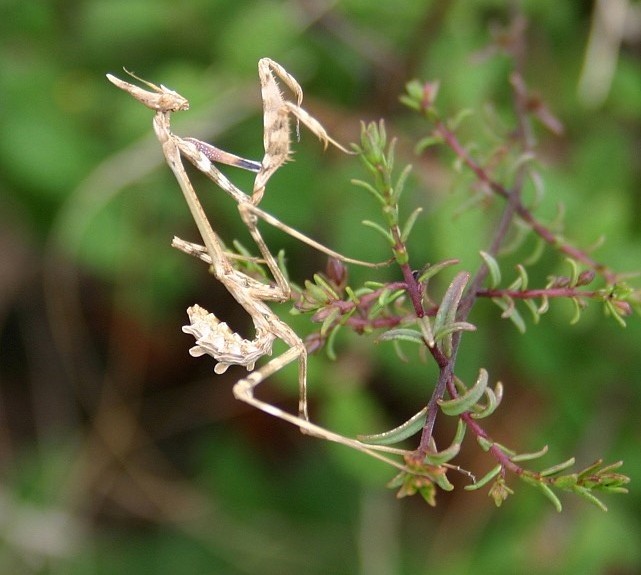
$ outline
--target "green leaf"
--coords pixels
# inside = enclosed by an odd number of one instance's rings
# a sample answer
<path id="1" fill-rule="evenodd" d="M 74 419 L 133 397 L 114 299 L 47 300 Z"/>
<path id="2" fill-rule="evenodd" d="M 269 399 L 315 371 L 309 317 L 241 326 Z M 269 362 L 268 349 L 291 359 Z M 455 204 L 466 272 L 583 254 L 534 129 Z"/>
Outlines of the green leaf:
<path id="1" fill-rule="evenodd" d="M 481 367 L 476 383 L 463 394 L 456 398 L 448 400 L 439 400 L 438 402 L 442 410 L 446 415 L 453 416 L 459 415 L 465 412 L 470 411 L 483 395 L 488 383 L 488 374 L 486 370 Z"/>
<path id="2" fill-rule="evenodd" d="M 434 476 L 434 480 L 437 485 L 445 491 L 451 491 L 455 488 L 449 481 L 445 473 L 439 473 Z"/>
<path id="3" fill-rule="evenodd" d="M 442 300 L 435 318 L 433 328 L 434 334 L 441 332 L 446 334 L 441 341 L 437 340 L 437 345 L 446 356 L 450 358 L 452 351 L 452 333 L 445 330 L 446 326 L 455 322 L 459 304 L 466 285 L 471 275 L 467 272 L 459 272 L 455 277 L 448 288 Z"/>
<path id="4" fill-rule="evenodd" d="M 468 322 L 454 322 L 447 325 L 439 331 L 434 333 L 434 338 L 436 341 L 441 340 L 445 337 L 450 335 L 458 331 L 476 331 L 476 326 Z"/>
<path id="5" fill-rule="evenodd" d="M 460 452 L 461 444 L 459 443 L 453 443 L 445 449 L 435 453 L 428 453 L 425 458 L 425 462 L 434 465 L 439 465 L 447 462 L 454 458 Z"/>
<path id="6" fill-rule="evenodd" d="M 404 97 L 411 99 L 413 101 L 420 103 L 423 97 L 423 83 L 416 79 L 414 79 L 408 82 L 407 82 L 405 86 L 407 93 Z"/>
<path id="7" fill-rule="evenodd" d="M 501 282 L 501 275 L 500 268 L 497 261 L 493 256 L 488 253 L 484 251 L 479 251 L 480 255 L 484 261 L 488 269 L 490 276 L 490 287 L 495 288 L 499 286 Z"/>
<path id="8" fill-rule="evenodd" d="M 338 294 L 335 291 L 320 274 L 314 274 L 313 278 L 316 284 L 324 290 L 328 296 L 337 301 L 339 298 Z"/>
<path id="9" fill-rule="evenodd" d="M 578 480 L 578 474 L 569 474 L 552 479 L 552 483 L 556 488 L 564 490 L 573 490 L 577 484 Z"/>
<path id="10" fill-rule="evenodd" d="M 452 118 L 448 119 L 448 126 L 450 131 L 454 131 L 459 127 L 463 120 L 469 116 L 474 114 L 472 109 L 467 108 L 460 111 Z"/>
<path id="11" fill-rule="evenodd" d="M 465 423 L 459 418 L 457 426 L 457 430 L 453 439 L 449 447 L 443 450 L 427 454 L 425 460 L 426 463 L 438 466 L 451 460 L 459 453 L 461 445 L 465 435 L 467 427 Z"/>
<path id="12" fill-rule="evenodd" d="M 501 298 L 492 298 L 492 300 L 497 306 L 503 310 L 501 317 L 505 319 L 510 319 L 514 324 L 520 333 L 525 333 L 526 329 L 525 323 L 520 313 L 516 309 L 514 300 L 508 296 L 504 296 Z"/>
<path id="13" fill-rule="evenodd" d="M 326 336 L 328 331 L 332 326 L 332 325 L 339 316 L 341 311 L 338 308 L 334 307 L 327 316 L 324 320 L 321 326 L 320 331 L 321 335 L 324 337 Z"/>
<path id="14" fill-rule="evenodd" d="M 374 445 L 389 445 L 397 443 L 406 439 L 419 432 L 425 424 L 427 413 L 427 406 L 420 411 L 404 423 L 397 427 L 386 432 L 372 435 L 358 435 L 357 439 L 362 442 Z"/>
<path id="15" fill-rule="evenodd" d="M 537 236 L 534 248 L 532 251 L 532 253 L 523 260 L 524 265 L 528 266 L 536 264 L 539 261 L 545 250 L 546 245 L 547 245 L 543 239 Z"/>
<path id="16" fill-rule="evenodd" d="M 532 316 L 533 322 L 537 325 L 540 319 L 540 314 L 539 309 L 534 301 L 530 299 L 526 299 L 522 301 L 530 311 Z"/>
<path id="17" fill-rule="evenodd" d="M 563 462 L 548 468 L 540 472 L 540 475 L 544 477 L 554 475 L 562 471 L 571 467 L 575 464 L 575 458 L 572 457 L 567 460 Z M 547 445 L 546 448 L 547 451 Z"/>
<path id="18" fill-rule="evenodd" d="M 524 474 L 520 476 L 522 480 L 529 484 L 534 486 L 541 490 L 546 497 L 552 502 L 557 512 L 562 512 L 562 505 L 559 499 L 549 486 L 545 483 L 527 475 Z"/>
<path id="19" fill-rule="evenodd" d="M 482 419 L 491 415 L 497 408 L 500 404 L 503 396 L 503 384 L 499 381 L 496 385 L 494 391 L 490 387 L 486 387 L 485 394 L 487 398 L 487 403 L 482 407 L 477 405 L 472 417 L 476 419 Z"/>
<path id="20" fill-rule="evenodd" d="M 603 511 L 606 512 L 608 511 L 608 507 L 587 489 L 578 485 L 571 490 L 578 495 L 596 506 Z"/>
<path id="21" fill-rule="evenodd" d="M 337 325 L 334 329 L 331 330 L 327 339 L 326 346 L 325 345 L 327 355 L 330 360 L 335 361 L 337 357 L 335 349 L 335 342 L 336 336 L 341 326 Z"/>
<path id="22" fill-rule="evenodd" d="M 578 281 L 579 276 L 580 272 L 576 261 L 570 258 L 566 258 L 566 262 L 570 265 L 570 270 L 569 287 L 575 287 Z"/>
<path id="23" fill-rule="evenodd" d="M 464 489 L 470 491 L 478 490 L 491 481 L 500 472 L 502 468 L 501 464 L 497 464 L 497 465 L 478 481 L 471 485 L 464 486 Z"/>
<path id="24" fill-rule="evenodd" d="M 326 304 L 330 303 L 328 295 L 322 288 L 309 280 L 305 280 L 305 289 L 309 297 L 315 302 L 321 304 Z"/>
<path id="25" fill-rule="evenodd" d="M 438 135 L 431 135 L 423 138 L 419 140 L 414 149 L 415 154 L 419 155 L 423 152 L 428 148 L 433 146 L 442 144 L 443 140 L 442 136 Z"/>
<path id="26" fill-rule="evenodd" d="M 512 462 L 518 462 L 527 461 L 539 458 L 546 454 L 548 451 L 548 446 L 546 445 L 539 450 L 535 452 L 524 453 L 515 455 L 510 458 Z"/>
<path id="27" fill-rule="evenodd" d="M 434 336 L 429 316 L 425 315 L 418 320 L 418 324 L 425 342 L 429 348 L 433 348 L 435 344 Z"/>
<path id="28" fill-rule="evenodd" d="M 624 328 L 626 327 L 626 323 L 619 311 L 611 300 L 609 299 L 604 301 L 605 306 L 606 314 L 612 316 L 619 325 Z"/>
<path id="29" fill-rule="evenodd" d="M 385 198 L 382 195 L 377 189 L 370 184 L 364 181 L 356 179 L 352 179 L 351 183 L 366 190 L 372 194 L 382 205 L 386 204 Z"/>
<path id="30" fill-rule="evenodd" d="M 426 343 L 421 333 L 416 330 L 408 328 L 396 328 L 383 333 L 377 339 L 377 341 L 384 341 L 397 340 L 408 341 L 425 345 L 424 344 Z"/>
<path id="31" fill-rule="evenodd" d="M 541 303 L 537 309 L 537 313 L 541 315 L 545 313 L 549 310 L 549 299 L 547 296 L 543 296 L 542 299 Z"/>
<path id="32" fill-rule="evenodd" d="M 519 275 L 521 288 L 522 290 L 526 290 L 528 286 L 529 280 L 529 278 L 525 267 L 521 264 L 517 264 L 517 266 L 516 267 Z"/>
<path id="33" fill-rule="evenodd" d="M 441 271 L 446 268 L 459 263 L 460 260 L 452 259 L 450 260 L 446 260 L 433 265 L 427 265 L 423 271 L 421 272 L 417 281 L 420 283 L 424 283 Z"/>
<path id="34" fill-rule="evenodd" d="M 412 165 L 407 165 L 403 170 L 400 175 L 394 187 L 394 191 L 392 195 L 387 202 L 390 204 L 397 204 L 399 201 L 401 196 L 404 189 L 405 184 L 410 173 L 412 169 Z M 393 155 L 393 150 L 390 149 L 390 155 Z M 392 168 L 392 167 L 391 163 L 389 167 L 390 173 Z"/>
<path id="35" fill-rule="evenodd" d="M 406 242 L 412 230 L 417 218 L 422 211 L 422 207 L 418 207 L 412 212 L 405 223 L 404 227 L 401 234 L 401 241 Z"/>
<path id="36" fill-rule="evenodd" d="M 376 223 L 369 220 L 363 220 L 362 222 L 363 224 L 376 230 L 381 233 L 391 246 L 395 245 L 394 239 L 389 231 L 381 226 L 381 225 Z"/>
<path id="37" fill-rule="evenodd" d="M 487 452 L 491 449 L 494 444 L 494 442 L 479 435 L 478 437 L 477 435 L 477 441 L 482 449 Z"/>
<path id="38" fill-rule="evenodd" d="M 574 312 L 573 316 L 570 321 L 570 324 L 573 325 L 577 323 L 580 319 L 582 310 L 582 306 L 580 300 L 574 296 L 570 301 L 572 302 L 574 308 Z M 606 302 L 606 304 L 612 302 Z"/>

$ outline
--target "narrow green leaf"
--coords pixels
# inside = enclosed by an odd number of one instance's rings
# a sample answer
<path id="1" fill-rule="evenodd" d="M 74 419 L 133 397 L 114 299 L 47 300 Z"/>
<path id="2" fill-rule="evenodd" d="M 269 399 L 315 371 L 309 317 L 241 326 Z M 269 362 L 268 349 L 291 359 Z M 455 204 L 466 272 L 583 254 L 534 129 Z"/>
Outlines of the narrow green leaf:
<path id="1" fill-rule="evenodd" d="M 420 283 L 425 283 L 432 277 L 444 269 L 451 266 L 459 263 L 459 260 L 455 259 L 446 260 L 433 265 L 427 265 L 420 275 L 417 281 Z"/>
<path id="2" fill-rule="evenodd" d="M 529 278 L 525 267 L 521 264 L 517 264 L 516 268 L 517 268 L 518 273 L 521 280 L 521 288 L 522 290 L 526 290 L 528 286 L 529 280 Z"/>
<path id="3" fill-rule="evenodd" d="M 398 204 L 408 177 L 412 169 L 412 165 L 407 165 L 403 170 L 398 178 L 394 187 L 394 191 L 388 203 L 393 204 Z M 390 173 L 391 171 L 391 165 L 390 167 Z"/>
<path id="4" fill-rule="evenodd" d="M 285 251 L 281 249 L 277 255 L 277 264 L 279 268 L 285 279 L 288 283 L 290 279 L 286 266 L 286 262 Z"/>
<path id="5" fill-rule="evenodd" d="M 532 315 L 533 321 L 536 324 L 538 324 L 540 319 L 540 314 L 539 309 L 534 301 L 530 299 L 526 299 L 522 301 L 530 311 Z"/>
<path id="6" fill-rule="evenodd" d="M 381 233 L 391 246 L 395 246 L 395 242 L 390 232 L 375 222 L 368 220 L 362 220 L 362 224 L 372 228 L 376 230 Z"/>
<path id="7" fill-rule="evenodd" d="M 423 318 L 418 319 L 418 324 L 425 342 L 429 348 L 433 348 L 435 344 L 434 336 L 430 320 L 428 316 L 424 314 Z"/>
<path id="8" fill-rule="evenodd" d="M 366 290 L 360 289 L 355 292 L 350 286 L 346 286 L 345 291 L 347 295 L 349 300 L 358 305 L 360 301 L 360 295 L 363 295 L 367 293 L 371 293 L 372 290 Z"/>
<path id="9" fill-rule="evenodd" d="M 401 346 L 398 340 L 392 340 L 393 347 L 396 354 L 400 361 L 404 363 L 409 363 L 409 359 L 403 351 Z"/>
<path id="10" fill-rule="evenodd" d="M 581 480 L 586 478 L 597 473 L 600 469 L 603 463 L 603 459 L 598 459 L 587 467 L 583 469 L 579 472 L 579 477 Z M 610 467 L 617 464 L 612 464 Z M 623 462 L 616 462 L 620 464 Z"/>
<path id="11" fill-rule="evenodd" d="M 406 242 L 412 230 L 417 218 L 422 211 L 422 207 L 418 207 L 412 212 L 405 223 L 404 227 L 401 234 L 401 241 Z"/>
<path id="12" fill-rule="evenodd" d="M 577 485 L 578 479 L 577 474 L 568 474 L 553 479 L 552 483 L 556 488 L 564 490 L 572 490 Z"/>
<path id="13" fill-rule="evenodd" d="M 498 464 L 484 476 L 478 481 L 471 485 L 464 486 L 464 489 L 470 491 L 478 490 L 491 481 L 500 472 L 502 467 L 501 464 Z"/>
<path id="14" fill-rule="evenodd" d="M 507 455 L 511 458 L 517 455 L 517 453 L 513 450 L 498 442 L 493 442 L 493 445 L 497 447 Z"/>
<path id="15" fill-rule="evenodd" d="M 434 480 L 437 485 L 444 491 L 451 491 L 455 488 L 450 482 L 445 473 L 440 473 L 435 475 Z"/>
<path id="16" fill-rule="evenodd" d="M 499 286 L 501 282 L 501 274 L 499 265 L 497 261 L 493 256 L 488 253 L 484 251 L 479 251 L 480 255 L 484 261 L 488 269 L 490 276 L 490 287 L 495 288 Z"/>
<path id="17" fill-rule="evenodd" d="M 549 486 L 546 483 L 538 482 L 534 484 L 537 485 L 548 499 L 552 502 L 557 512 L 562 512 L 562 505 L 559 499 Z"/>
<path id="18" fill-rule="evenodd" d="M 479 435 L 478 437 L 477 435 L 477 441 L 482 449 L 487 452 L 491 449 L 494 444 L 494 442 L 483 437 Z"/>
<path id="19" fill-rule="evenodd" d="M 516 309 L 514 301 L 508 296 L 504 296 L 501 298 L 492 298 L 492 301 L 503 310 L 501 317 L 505 319 L 510 319 L 514 324 L 520 333 L 525 333 L 526 329 L 525 323 L 520 313 Z"/>
<path id="20" fill-rule="evenodd" d="M 554 475 L 562 471 L 571 467 L 575 464 L 575 458 L 573 457 L 565 461 L 556 465 L 550 467 L 540 472 L 540 475 L 544 477 Z M 547 445 L 546 450 L 547 452 Z"/>
<path id="21" fill-rule="evenodd" d="M 450 444 L 446 449 L 426 454 L 425 462 L 434 465 L 440 465 L 449 461 L 455 457 L 459 453 L 465 434 L 467 427 L 463 421 L 459 419 L 455 436 Z"/>
<path id="22" fill-rule="evenodd" d="M 403 95 L 401 95 L 399 99 L 401 103 L 416 111 L 420 111 L 420 105 L 419 101 L 416 100 L 409 96 Z"/>
<path id="23" fill-rule="evenodd" d="M 406 83 L 405 87 L 408 95 L 416 100 L 421 100 L 423 96 L 423 83 L 417 79 L 413 79 Z"/>
<path id="24" fill-rule="evenodd" d="M 471 275 L 467 272 L 459 272 L 452 281 L 445 294 L 442 300 L 435 318 L 433 327 L 435 334 L 444 330 L 445 326 L 455 322 L 458 307 L 466 285 Z M 437 341 L 437 345 L 447 357 L 450 357 L 452 352 L 452 338 L 451 333 L 441 340 Z"/>
<path id="25" fill-rule="evenodd" d="M 352 179 L 351 183 L 356 186 L 364 189 L 371 193 L 382 205 L 385 205 L 385 200 L 381 193 L 369 183 L 361 180 L 356 179 Z"/>
<path id="26" fill-rule="evenodd" d="M 323 289 L 316 284 L 311 282 L 310 280 L 305 280 L 305 289 L 313 300 L 318 303 L 330 303 L 328 295 Z"/>
<path id="27" fill-rule="evenodd" d="M 577 485 L 571 490 L 575 493 L 596 506 L 603 511 L 607 513 L 608 509 L 607 506 L 595 496 L 587 489 Z"/>
<path id="28" fill-rule="evenodd" d="M 574 297 L 570 299 L 574 308 L 574 312 L 573 316 L 570 321 L 570 324 L 573 325 L 579 321 L 581 316 L 582 308 L 581 304 L 578 298 Z M 606 302 L 606 306 L 609 302 Z"/>
<path id="29" fill-rule="evenodd" d="M 474 113 L 472 109 L 466 108 L 460 111 L 452 118 L 448 120 L 448 126 L 451 131 L 455 131 L 459 127 L 463 120 Z"/>
<path id="30" fill-rule="evenodd" d="M 588 475 L 597 469 L 599 470 L 599 474 L 610 473 L 622 467 L 623 463 L 621 460 L 608 465 L 604 466 L 599 469 L 600 466 L 602 464 L 602 460 L 597 460 L 593 465 L 582 471 L 580 473 L 581 476 Z"/>
<path id="31" fill-rule="evenodd" d="M 439 465 L 447 462 L 454 458 L 460 452 L 461 445 L 457 443 L 453 443 L 447 448 L 435 453 L 428 453 L 425 458 L 425 462 L 434 465 Z"/>
<path id="32" fill-rule="evenodd" d="M 483 395 L 488 383 L 488 374 L 486 370 L 481 367 L 476 383 L 463 394 L 456 398 L 448 400 L 439 400 L 438 402 L 442 410 L 446 415 L 455 416 L 471 410 L 474 405 Z"/>
<path id="33" fill-rule="evenodd" d="M 540 259 L 545 250 L 546 245 L 545 241 L 537 236 L 537 239 L 532 253 L 523 260 L 524 265 L 528 266 L 536 264 Z"/>
<path id="34" fill-rule="evenodd" d="M 377 338 L 377 341 L 404 340 L 425 345 L 422 333 L 416 330 L 408 328 L 397 328 L 386 331 Z"/>
<path id="35" fill-rule="evenodd" d="M 440 145 L 443 141 L 443 137 L 436 135 L 431 135 L 423 138 L 419 140 L 414 149 L 415 154 L 419 155 L 423 152 L 428 148 L 436 145 Z"/>
<path id="36" fill-rule="evenodd" d="M 337 357 L 335 349 L 335 340 L 340 327 L 340 325 L 336 325 L 334 329 L 331 330 L 327 338 L 325 347 L 327 356 L 330 360 L 335 361 Z"/>
<path id="37" fill-rule="evenodd" d="M 472 418 L 476 419 L 482 419 L 488 416 L 496 409 L 497 403 L 496 396 L 493 390 L 489 387 L 487 387 L 484 392 L 486 402 L 483 406 L 478 402 L 473 408 Z"/>
<path id="38" fill-rule="evenodd" d="M 609 300 L 605 300 L 605 309 L 607 314 L 612 316 L 619 325 L 624 328 L 626 327 L 626 323 L 616 307 L 614 305 L 612 301 L 608 299 Z"/>
<path id="39" fill-rule="evenodd" d="M 565 262 L 566 261 L 569 265 L 571 270 L 570 273 L 569 283 L 569 287 L 575 287 L 578 281 L 579 276 L 580 272 L 576 261 L 570 258 L 566 258 Z"/>
<path id="40" fill-rule="evenodd" d="M 324 320 L 321 326 L 320 331 L 321 335 L 324 337 L 326 336 L 328 331 L 332 326 L 332 325 L 339 316 L 341 311 L 338 308 L 334 307 L 327 316 Z"/>
<path id="41" fill-rule="evenodd" d="M 485 394 L 487 398 L 487 403 L 472 414 L 472 417 L 476 419 L 483 419 L 493 414 L 500 404 L 503 396 L 503 387 L 502 382 L 498 381 L 493 391 L 490 387 L 486 387 Z"/>
<path id="42" fill-rule="evenodd" d="M 462 444 L 467 428 L 467 426 L 461 418 L 458 421 L 456 433 L 452 443 Z"/>
<path id="43" fill-rule="evenodd" d="M 437 341 L 441 340 L 445 337 L 450 335 L 458 331 L 476 331 L 476 326 L 468 322 L 454 322 L 447 325 L 439 331 L 434 333 L 434 339 Z"/>
<path id="44" fill-rule="evenodd" d="M 510 291 L 519 291 L 523 289 L 522 284 L 522 279 L 519 275 L 511 284 L 508 285 L 507 290 Z"/>
<path id="45" fill-rule="evenodd" d="M 539 450 L 535 452 L 524 453 L 515 455 L 510 459 L 514 462 L 518 462 L 527 461 L 539 458 L 546 454 L 548 451 L 548 446 L 546 445 Z"/>
<path id="46" fill-rule="evenodd" d="M 360 435 L 356 437 L 361 442 L 373 445 L 389 445 L 397 443 L 406 439 L 417 433 L 421 430 L 425 423 L 427 412 L 427 406 L 420 411 L 404 423 L 393 429 L 382 433 L 370 435 Z"/>
<path id="47" fill-rule="evenodd" d="M 327 294 L 327 295 L 336 300 L 340 298 L 334 290 L 325 280 L 320 274 L 314 274 L 313 278 L 316 284 L 324 290 Z"/>

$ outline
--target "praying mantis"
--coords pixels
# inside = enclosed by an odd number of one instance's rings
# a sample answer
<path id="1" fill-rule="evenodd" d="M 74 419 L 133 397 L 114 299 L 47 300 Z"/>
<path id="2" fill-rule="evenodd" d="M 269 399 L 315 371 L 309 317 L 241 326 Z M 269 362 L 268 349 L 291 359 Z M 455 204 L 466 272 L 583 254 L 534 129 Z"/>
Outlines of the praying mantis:
<path id="1" fill-rule="evenodd" d="M 348 263 L 375 267 L 381 264 L 372 264 L 343 256 L 288 226 L 258 207 L 270 178 L 291 156 L 291 117 L 314 133 L 326 148 L 330 145 L 345 153 L 351 153 L 331 137 L 320 123 L 301 107 L 303 95 L 301 86 L 281 65 L 265 57 L 258 64 L 264 115 L 264 156 L 261 162 L 245 159 L 193 138 L 179 136 L 171 132 L 171 113 L 190 109 L 187 99 L 162 85 L 158 86 L 131 75 L 150 89 L 142 88 L 108 74 L 108 80 L 155 112 L 153 127 L 166 161 L 178 182 L 205 245 L 194 244 L 175 237 L 172 242 L 173 246 L 206 262 L 212 274 L 241 306 L 253 321 L 256 336 L 251 340 L 245 339 L 211 313 L 196 304 L 187 309 L 190 324 L 183 327 L 183 331 L 194 336 L 197 342 L 189 351 L 192 356 L 210 355 L 217 361 L 214 372 L 220 375 L 232 365 L 245 366 L 249 373 L 233 385 L 233 394 L 239 400 L 298 427 L 304 433 L 347 446 L 372 456 L 405 471 L 408 467 L 392 456 L 405 456 L 410 452 L 382 445 L 372 445 L 338 434 L 310 421 L 307 403 L 307 351 L 301 338 L 269 307 L 268 302 L 282 302 L 291 299 L 291 287 L 259 232 L 258 219 L 263 220 L 327 255 Z M 221 239 L 211 226 L 182 162 L 182 158 L 186 159 L 210 180 L 235 200 L 240 215 L 261 255 L 260 262 L 266 266 L 274 282 L 259 281 L 240 269 L 234 256 L 227 252 Z M 255 397 L 254 390 L 268 377 L 294 361 L 298 361 L 299 402 L 297 415 Z M 214 163 L 223 163 L 254 172 L 256 176 L 251 194 L 247 194 L 236 186 L 216 167 Z M 273 342 L 278 339 L 288 346 L 287 350 L 255 370 L 257 360 L 271 355 Z M 286 100 L 278 84 L 279 79 L 295 96 L 295 102 Z"/>

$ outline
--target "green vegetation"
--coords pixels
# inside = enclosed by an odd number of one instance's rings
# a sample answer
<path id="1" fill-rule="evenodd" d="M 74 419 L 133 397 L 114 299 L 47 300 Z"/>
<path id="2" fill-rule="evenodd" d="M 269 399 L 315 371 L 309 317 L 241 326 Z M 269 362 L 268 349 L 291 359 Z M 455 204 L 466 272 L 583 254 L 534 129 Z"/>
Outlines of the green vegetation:
<path id="1" fill-rule="evenodd" d="M 129 0 L 44 3 L 4 1 L 1 26 L 0 219 L 3 253 L 0 364 L 0 522 L 0 573 L 37 574 L 181 573 L 492 574 L 634 573 L 641 570 L 638 423 L 641 400 L 637 278 L 619 275 L 641 270 L 640 184 L 641 82 L 639 78 L 641 32 L 631 25 L 617 52 L 592 54 L 588 47 L 599 32 L 589 3 L 536 1 L 518 3 L 407 0 L 391 3 L 345 0 L 341 3 Z M 346 435 L 426 450 L 431 481 L 418 481 L 354 451 L 302 435 L 295 428 L 235 401 L 230 389 L 244 370 L 213 376 L 213 362 L 188 356 L 193 339 L 181 332 L 187 306 L 199 301 L 251 338 L 246 316 L 202 267 L 170 247 L 172 236 L 200 240 L 151 131 L 151 114 L 106 82 L 105 73 L 127 69 L 188 96 L 192 109 L 176 115 L 173 129 L 250 159 L 262 157 L 262 114 L 256 62 L 266 55 L 283 64 L 304 86 L 304 104 L 339 142 L 358 144 L 361 157 L 323 151 L 314 137 L 303 130 L 293 158 L 270 181 L 261 208 L 346 256 L 372 261 L 394 257 L 395 264 L 381 270 L 327 265 L 326 258 L 264 223 L 260 230 L 273 253 L 283 250 L 288 276 L 304 295 L 291 315 L 291 303 L 273 307 L 318 352 L 309 356 L 311 419 Z M 252 246 L 232 200 L 194 173 L 205 208 L 225 242 Z M 432 437 L 407 439 L 408 427 L 381 436 L 426 406 L 449 360 L 456 359 L 456 376 L 441 399 Z M 297 406 L 297 373 L 293 365 L 268 380 L 260 396 L 291 411 Z M 500 248 L 493 249 L 510 190 L 519 185 L 523 204 Z M 410 325 L 392 320 L 415 309 L 418 302 L 426 306 L 426 318 Z M 225 166 L 221 170 L 244 190 L 251 187 L 252 175 Z M 411 276 L 422 280 L 428 292 L 406 295 L 397 286 Z M 465 295 L 482 267 L 484 279 L 473 302 Z M 443 464 L 473 472 L 479 488 L 470 492 L 470 477 Z"/>

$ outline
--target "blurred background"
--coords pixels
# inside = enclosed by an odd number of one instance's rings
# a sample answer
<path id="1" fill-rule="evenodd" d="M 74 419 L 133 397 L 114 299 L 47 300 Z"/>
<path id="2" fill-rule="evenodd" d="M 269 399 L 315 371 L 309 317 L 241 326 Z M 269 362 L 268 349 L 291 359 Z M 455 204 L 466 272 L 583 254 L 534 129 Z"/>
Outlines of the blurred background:
<path id="1" fill-rule="evenodd" d="M 487 47 L 518 10 L 527 18 L 525 79 L 566 127 L 560 138 L 536 126 L 546 194 L 537 215 L 550 222 L 564 204 L 564 234 L 581 247 L 606 240 L 593 256 L 621 272 L 641 269 L 641 4 L 624 0 L 582 1 L 330 0 L 249 1 L 235 0 L 56 0 L 36 2 L 1 0 L 0 13 L 0 572 L 10 574 L 426 574 L 631 574 L 641 572 L 640 321 L 635 315 L 622 330 L 594 304 L 571 326 L 572 306 L 561 301 L 523 336 L 489 302 L 480 302 L 471 317 L 480 330 L 463 338 L 457 373 L 469 381 L 482 366 L 506 385 L 504 403 L 486 425 L 497 440 L 523 452 L 551 445 L 543 467 L 576 455 L 578 465 L 623 459 L 632 481 L 630 495 L 605 497 L 608 513 L 568 495 L 561 515 L 538 493 L 510 478 L 516 493 L 498 511 L 484 491 L 465 492 L 463 477 L 451 477 L 458 489 L 439 495 L 434 509 L 417 497 L 398 500 L 385 486 L 394 470 L 344 448 L 301 435 L 296 429 L 233 400 L 230 388 L 243 370 L 213 376 L 213 360 L 191 358 L 186 351 L 194 340 L 181 332 L 186 307 L 197 301 L 244 331 L 248 322 L 199 262 L 169 248 L 173 234 L 197 242 L 197 233 L 151 130 L 152 113 L 104 79 L 107 71 L 125 78 L 122 67 L 189 97 L 191 111 L 175 115 L 173 128 L 248 158 L 262 157 L 262 112 L 256 64 L 265 55 L 283 64 L 304 86 L 306 106 L 340 142 L 357 142 L 360 122 L 385 118 L 389 134 L 398 138 L 398 164 L 415 166 L 401 209 L 424 208 L 410 243 L 413 268 L 445 258 L 461 258 L 460 269 L 475 270 L 499 204 L 466 210 L 471 179 L 452 170 L 452 156 L 440 150 L 419 159 L 412 149 L 427 127 L 398 101 L 407 80 L 440 80 L 439 106 L 445 114 L 472 109 L 460 136 L 486 154 L 514 124 L 509 87 L 510 60 Z M 427 403 L 437 371 L 408 350 L 409 363 L 400 363 L 390 346 L 345 332 L 337 342 L 338 360 L 331 363 L 323 352 L 309 358 L 312 419 L 347 434 L 380 432 L 402 422 Z M 294 159 L 272 179 L 262 206 L 280 219 L 346 255 L 377 262 L 390 256 L 381 238 L 359 222 L 378 217 L 374 200 L 349 180 L 366 177 L 357 159 L 323 151 L 314 136 L 304 131 Z M 251 244 L 230 198 L 197 178 L 211 221 L 224 238 Z M 285 250 L 291 279 L 300 282 L 325 266 L 325 259 L 278 231 L 262 226 L 269 247 Z M 267 381 L 260 395 L 285 408 L 296 410 L 296 369 L 292 366 Z M 481 476 L 494 465 L 470 440 L 457 462 Z M 548 274 L 569 272 L 561 257 L 550 253 L 531 274 L 540 285 Z M 397 279 L 398 270 L 352 270 L 352 281 Z M 315 327 L 280 305 L 283 316 L 303 337 Z M 452 424 L 443 420 L 436 437 L 442 446 L 451 441 Z M 251 175 L 225 170 L 242 188 L 251 185 Z"/>

